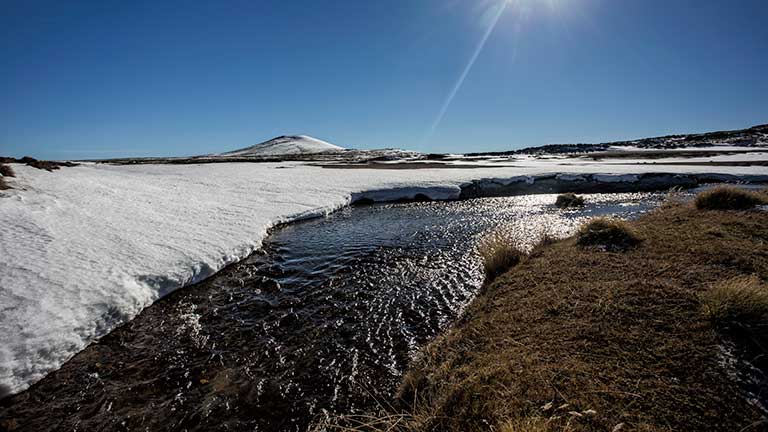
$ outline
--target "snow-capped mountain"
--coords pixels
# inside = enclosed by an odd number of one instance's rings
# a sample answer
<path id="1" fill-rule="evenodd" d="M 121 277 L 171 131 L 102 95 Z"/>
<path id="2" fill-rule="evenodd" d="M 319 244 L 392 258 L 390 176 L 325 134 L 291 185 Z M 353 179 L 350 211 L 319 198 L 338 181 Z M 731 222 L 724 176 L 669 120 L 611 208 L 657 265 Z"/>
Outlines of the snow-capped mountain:
<path id="1" fill-rule="evenodd" d="M 344 148 L 306 135 L 293 135 L 291 136 L 282 136 L 248 147 L 220 154 L 219 156 L 270 156 L 291 155 L 306 154 L 329 153 L 337 152 L 345 150 Z"/>

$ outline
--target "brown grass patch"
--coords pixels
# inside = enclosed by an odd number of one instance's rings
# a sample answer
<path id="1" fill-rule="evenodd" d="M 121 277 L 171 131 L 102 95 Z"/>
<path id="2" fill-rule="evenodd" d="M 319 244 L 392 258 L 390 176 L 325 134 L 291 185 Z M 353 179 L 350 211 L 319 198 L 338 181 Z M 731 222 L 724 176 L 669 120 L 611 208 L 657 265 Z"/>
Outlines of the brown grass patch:
<path id="1" fill-rule="evenodd" d="M 0 164 L 0 175 L 6 177 L 15 177 L 15 174 L 11 166 L 4 164 Z"/>
<path id="2" fill-rule="evenodd" d="M 557 196 L 555 204 L 558 208 L 564 209 L 566 208 L 581 207 L 585 205 L 585 199 L 573 193 L 564 193 Z"/>
<path id="3" fill-rule="evenodd" d="M 496 231 L 488 234 L 479 242 L 478 249 L 483 265 L 484 272 L 486 276 L 487 280 L 492 280 L 510 269 L 520 263 L 526 254 L 509 235 L 507 235 L 501 231 Z"/>
<path id="4" fill-rule="evenodd" d="M 723 336 L 702 311 L 702 301 L 715 286 L 733 293 L 733 286 L 755 286 L 751 274 L 762 280 L 768 279 L 768 213 L 699 212 L 692 206 L 674 206 L 650 213 L 629 225 L 643 240 L 643 247 L 630 249 L 620 254 L 607 254 L 594 248 L 580 248 L 575 237 L 541 248 L 484 288 L 456 325 L 423 350 L 403 380 L 396 408 L 382 411 L 401 414 L 392 430 L 407 431 L 607 431 L 618 430 L 665 431 L 758 430 L 765 426 L 762 411 L 748 401 L 741 387 L 722 363 L 721 350 Z M 748 358 L 765 358 L 767 344 L 760 343 Z M 768 330 L 764 325 L 749 336 L 765 342 Z M 361 430 L 388 430 L 381 425 Z"/>
<path id="5" fill-rule="evenodd" d="M 768 286 L 755 275 L 737 277 L 719 282 L 709 291 L 705 293 L 703 302 L 706 315 L 718 325 L 727 326 L 732 324 L 745 325 L 768 324 Z"/>
<path id="6" fill-rule="evenodd" d="M 0 190 L 5 190 L 10 189 L 10 186 L 7 184 L 6 177 L 15 177 L 15 174 L 10 166 L 5 164 L 0 164 Z"/>
<path id="7" fill-rule="evenodd" d="M 721 186 L 710 190 L 699 193 L 696 197 L 694 202 L 696 207 L 701 210 L 746 210 L 762 204 L 768 203 L 768 200 L 764 194 L 731 186 Z"/>
<path id="8" fill-rule="evenodd" d="M 613 218 L 601 217 L 591 220 L 580 227 L 577 233 L 577 245 L 589 247 L 597 247 L 605 250 L 614 251 L 622 251 L 638 244 L 642 241 L 628 223 L 622 220 Z"/>
<path id="9" fill-rule="evenodd" d="M 549 426 L 548 419 L 541 417 L 527 417 L 525 418 L 521 418 L 511 419 L 504 422 L 498 427 L 499 432 L 548 432 L 552 430 Z M 565 432 L 570 429 L 569 428 L 562 431 Z"/>

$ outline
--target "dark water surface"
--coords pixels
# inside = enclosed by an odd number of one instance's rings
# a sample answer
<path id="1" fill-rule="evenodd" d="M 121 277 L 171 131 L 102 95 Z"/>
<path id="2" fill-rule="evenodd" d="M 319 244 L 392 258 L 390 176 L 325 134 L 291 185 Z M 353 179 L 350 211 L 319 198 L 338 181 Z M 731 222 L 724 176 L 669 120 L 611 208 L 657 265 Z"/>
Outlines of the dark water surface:
<path id="1" fill-rule="evenodd" d="M 481 235 L 489 230 L 503 227 L 525 244 L 533 244 L 543 232 L 568 236 L 584 218 L 608 214 L 630 219 L 657 205 L 664 197 L 663 193 L 587 194 L 588 205 L 581 210 L 563 211 L 553 207 L 554 194 L 463 201 L 382 205 L 348 208 L 326 217 L 279 228 L 265 242 L 263 250 L 202 283 L 177 292 L 153 305 L 131 322 L 85 350 L 57 372 L 0 406 L 0 415 L 32 430 L 304 430 L 313 420 L 325 415 L 363 410 L 391 397 L 405 368 L 418 349 L 451 324 L 480 288 L 483 279 L 475 247 Z"/>

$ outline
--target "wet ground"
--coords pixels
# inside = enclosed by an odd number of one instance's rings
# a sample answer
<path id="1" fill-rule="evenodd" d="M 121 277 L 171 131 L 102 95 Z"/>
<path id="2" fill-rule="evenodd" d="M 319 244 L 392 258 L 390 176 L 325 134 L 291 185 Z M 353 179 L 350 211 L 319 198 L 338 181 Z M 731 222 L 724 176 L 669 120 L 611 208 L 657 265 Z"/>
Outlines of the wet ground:
<path id="1" fill-rule="evenodd" d="M 631 218 L 660 203 L 664 194 L 588 194 L 586 208 L 567 212 L 553 207 L 554 194 L 460 201 L 366 206 L 344 209 L 328 217 L 286 226 L 272 232 L 260 252 L 201 283 L 179 291 L 154 304 L 132 321 L 94 344 L 26 392 L 0 402 L 0 430 L 304 430 L 314 420 L 326 415 L 364 410 L 391 397 L 405 368 L 418 349 L 451 324 L 480 288 L 483 280 L 475 247 L 484 232 L 502 227 L 515 233 L 522 243 L 534 243 L 542 233 L 568 235 L 586 217 L 608 214 Z"/>

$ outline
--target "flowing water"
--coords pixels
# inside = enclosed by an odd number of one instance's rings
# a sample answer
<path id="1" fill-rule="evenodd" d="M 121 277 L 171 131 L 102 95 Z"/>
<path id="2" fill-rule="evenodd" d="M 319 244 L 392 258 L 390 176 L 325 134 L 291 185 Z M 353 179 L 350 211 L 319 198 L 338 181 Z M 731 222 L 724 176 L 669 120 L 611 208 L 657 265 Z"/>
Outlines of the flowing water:
<path id="1" fill-rule="evenodd" d="M 310 422 L 328 414 L 360 411 L 391 397 L 405 369 L 417 350 L 452 323 L 481 287 L 483 278 L 476 246 L 483 233 L 502 227 L 524 244 L 533 244 L 544 233 L 567 236 L 586 218 L 606 214 L 630 219 L 657 205 L 664 197 L 662 193 L 586 194 L 588 205 L 582 209 L 564 211 L 553 207 L 554 194 L 462 201 L 379 205 L 348 208 L 324 218 L 289 225 L 274 231 L 266 240 L 263 250 L 200 284 L 184 289 L 153 305 L 133 321 L 82 353 L 31 392 L 58 392 L 51 401 L 36 405 L 17 400 L 2 414 L 19 418 L 40 416 L 43 409 L 57 417 L 56 424 L 60 429 L 189 430 L 304 430 Z"/>

